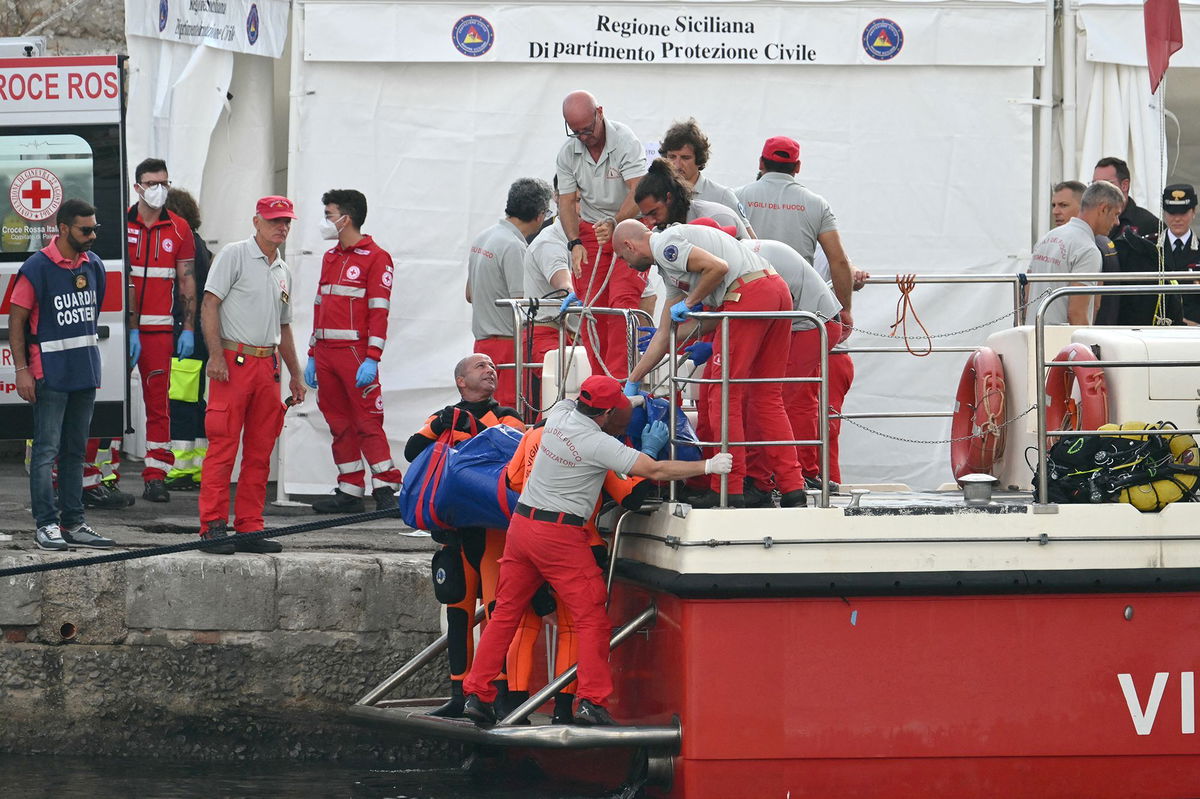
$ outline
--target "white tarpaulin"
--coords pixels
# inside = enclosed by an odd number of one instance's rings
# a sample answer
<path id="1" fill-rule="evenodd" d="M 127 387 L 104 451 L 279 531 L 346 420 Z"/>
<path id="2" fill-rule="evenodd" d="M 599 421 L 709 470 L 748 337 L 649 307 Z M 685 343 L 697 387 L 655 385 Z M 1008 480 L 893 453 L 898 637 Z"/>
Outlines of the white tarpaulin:
<path id="1" fill-rule="evenodd" d="M 629 124 L 643 141 L 657 141 L 671 123 L 694 115 L 713 143 L 709 177 L 734 187 L 754 179 L 761 144 L 768 135 L 789 134 L 803 142 L 801 181 L 830 201 L 851 260 L 875 273 L 1015 273 L 1029 250 L 1033 164 L 1032 70 L 1042 59 L 1043 17 L 1031 3 L 937 3 L 944 16 L 929 28 L 927 3 L 858 7 L 853 28 L 840 31 L 862 51 L 865 22 L 887 16 L 905 33 L 902 53 L 938 53 L 937 67 L 895 64 L 785 66 L 762 64 L 710 65 L 492 62 L 462 54 L 450 63 L 381 63 L 381 47 L 391 60 L 421 37 L 388 43 L 434 10 L 450 21 L 481 12 L 477 5 L 305 3 L 298 7 L 302 52 L 313 56 L 299 64 L 292 88 L 295 150 L 289 167 L 289 190 L 300 215 L 287 250 L 297 276 L 297 341 L 306 341 L 323 243 L 317 236 L 323 190 L 358 187 L 371 202 L 366 230 L 392 253 L 397 265 L 389 340 L 381 367 L 389 437 L 398 463 L 406 440 L 430 412 L 456 399 L 450 370 L 473 347 L 463 289 L 469 240 L 501 216 L 508 185 L 519 176 L 552 177 L 555 154 L 564 140 L 560 104 L 567 91 L 592 89 L 611 118 Z M 948 411 L 965 354 L 916 358 L 905 353 L 856 355 L 857 377 L 846 411 Z M 1008 326 L 1012 300 L 1009 288 L 921 286 L 913 296 L 920 317 L 939 344 L 979 343 L 988 330 Z M 929 486 L 950 478 L 946 445 L 908 444 L 846 425 L 842 429 L 845 480 L 884 480 L 916 475 L 915 483 Z M 290 413 L 284 440 L 286 490 L 293 493 L 326 492 L 336 483 L 325 424 L 314 402 Z M 898 296 L 896 288 L 871 286 L 856 296 L 854 346 L 904 346 L 886 338 Z M 868 420 L 861 423 L 899 439 L 946 439 L 949 419 Z M 806 30 L 825 31 L 853 5 L 798 3 L 785 19 L 803 21 Z M 956 18 L 977 46 L 946 50 L 938 32 Z M 737 14 L 776 13 L 792 4 L 742 3 Z M 622 4 L 622 12 L 645 20 L 659 4 Z M 709 14 L 709 4 L 671 4 L 676 13 Z M 1021 63 L 995 67 L 993 55 L 1021 53 Z M 594 19 L 598 9 L 581 4 L 570 13 Z M 999 318 L 989 329 L 946 336 Z M 450 43 L 451 27 L 435 34 Z"/>
<path id="2" fill-rule="evenodd" d="M 288 35 L 288 0 L 126 0 L 126 34 L 175 42 L 191 46 L 201 45 L 224 50 L 277 58 L 282 54 Z"/>

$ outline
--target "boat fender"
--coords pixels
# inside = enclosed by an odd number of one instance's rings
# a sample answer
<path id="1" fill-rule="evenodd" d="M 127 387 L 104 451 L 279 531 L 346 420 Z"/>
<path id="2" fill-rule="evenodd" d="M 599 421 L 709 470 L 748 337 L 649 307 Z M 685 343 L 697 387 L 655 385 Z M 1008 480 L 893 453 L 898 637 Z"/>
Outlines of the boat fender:
<path id="1" fill-rule="evenodd" d="M 988 474 L 996 461 L 1003 455 L 1006 428 L 1005 385 L 1003 364 L 998 354 L 990 347 L 980 347 L 970 355 L 964 367 L 957 390 L 951 430 L 951 457 L 953 473 L 956 479 L 972 473 Z"/>
<path id="2" fill-rule="evenodd" d="M 1080 343 L 1071 343 L 1062 349 L 1054 358 L 1052 363 L 1070 363 L 1069 367 L 1049 368 L 1045 383 L 1046 430 L 1095 430 L 1108 423 L 1108 412 L 1107 389 L 1103 368 L 1087 366 L 1086 363 L 1098 360 L 1090 348 Z M 1072 389 L 1077 382 L 1079 387 L 1080 397 L 1078 403 L 1072 395 Z"/>

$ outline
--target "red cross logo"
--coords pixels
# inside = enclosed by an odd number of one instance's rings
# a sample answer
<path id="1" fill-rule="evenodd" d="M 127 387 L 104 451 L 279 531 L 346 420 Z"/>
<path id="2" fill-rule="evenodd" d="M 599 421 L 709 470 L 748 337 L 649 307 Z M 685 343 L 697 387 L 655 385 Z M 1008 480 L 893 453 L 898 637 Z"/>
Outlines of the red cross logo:
<path id="1" fill-rule="evenodd" d="M 63 191 L 61 182 L 55 174 L 47 169 L 34 167 L 19 173 L 13 180 L 9 190 L 9 201 L 15 212 L 29 221 L 42 221 L 52 217 L 63 201 Z"/>
<path id="2" fill-rule="evenodd" d="M 21 193 L 22 198 L 30 201 L 30 207 L 34 210 L 40 210 L 44 201 L 49 200 L 53 193 L 47 186 L 43 185 L 42 181 L 35 179 L 29 182 L 29 188 L 23 190 Z"/>

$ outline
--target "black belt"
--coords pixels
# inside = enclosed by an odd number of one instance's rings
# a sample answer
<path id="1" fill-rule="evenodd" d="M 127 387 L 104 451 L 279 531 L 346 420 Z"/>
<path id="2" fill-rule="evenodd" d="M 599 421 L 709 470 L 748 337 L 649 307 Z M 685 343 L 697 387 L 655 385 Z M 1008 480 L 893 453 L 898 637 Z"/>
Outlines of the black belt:
<path id="1" fill-rule="evenodd" d="M 534 520 L 583 527 L 586 520 L 577 515 L 534 508 L 518 502 L 514 511 L 518 514 Z"/>

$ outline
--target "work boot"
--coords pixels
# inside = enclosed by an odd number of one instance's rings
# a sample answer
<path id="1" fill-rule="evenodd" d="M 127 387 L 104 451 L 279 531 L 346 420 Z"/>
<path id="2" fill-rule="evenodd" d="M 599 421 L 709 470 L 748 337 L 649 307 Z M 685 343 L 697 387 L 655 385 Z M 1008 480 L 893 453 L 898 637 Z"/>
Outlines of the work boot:
<path id="1" fill-rule="evenodd" d="M 780 507 L 784 508 L 805 507 L 807 504 L 807 495 L 805 489 L 796 489 L 782 494 L 780 500 Z"/>
<path id="2" fill-rule="evenodd" d="M 807 476 L 804 478 L 805 482 L 805 487 L 810 490 L 821 491 L 821 482 L 820 477 Z M 838 483 L 831 481 L 829 483 L 829 490 L 831 494 L 835 494 L 839 492 L 840 487 Z"/>
<path id="3" fill-rule="evenodd" d="M 227 523 L 221 519 L 207 522 L 206 529 L 200 532 L 201 539 L 205 541 L 212 541 L 216 539 L 227 539 L 228 534 Z M 233 554 L 236 550 L 234 542 L 229 540 L 222 540 L 200 547 L 200 549 L 209 553 L 226 555 Z"/>
<path id="4" fill-rule="evenodd" d="M 521 691 L 509 690 L 504 698 L 503 702 L 499 701 L 496 702 L 498 716 L 505 718 L 526 701 L 529 699 L 529 691 Z M 525 718 L 517 722 L 518 725 L 530 725 L 531 722 L 527 715 Z"/>
<path id="5" fill-rule="evenodd" d="M 462 682 L 459 680 L 451 680 L 451 696 L 450 700 L 438 708 L 430 712 L 428 715 L 443 718 L 461 718 L 463 715 L 465 700 L 462 689 Z"/>
<path id="6" fill-rule="evenodd" d="M 756 508 L 773 507 L 772 491 L 760 489 L 749 477 L 744 481 L 744 490 L 743 495 L 746 508 Z"/>
<path id="7" fill-rule="evenodd" d="M 59 525 L 55 524 L 49 524 L 38 528 L 35 533 L 35 543 L 39 549 L 50 551 L 65 551 L 69 549 L 69 544 L 63 539 Z"/>
<path id="8" fill-rule="evenodd" d="M 575 724 L 575 719 L 573 713 L 573 703 L 575 698 L 575 694 L 565 693 L 560 693 L 555 696 L 554 709 L 550 724 Z"/>
<path id="9" fill-rule="evenodd" d="M 605 708 L 586 699 L 581 699 L 575 718 L 576 724 L 595 726 L 621 726 L 612 717 Z"/>
<path id="10" fill-rule="evenodd" d="M 477 695 L 473 694 L 466 698 L 462 715 L 468 718 L 480 727 L 493 727 L 497 721 L 497 715 L 492 703 L 483 701 Z"/>
<path id="11" fill-rule="evenodd" d="M 151 480 L 145 483 L 143 494 L 143 498 L 149 501 L 161 503 L 165 503 L 170 501 L 170 495 L 163 480 Z"/>
<path id="12" fill-rule="evenodd" d="M 395 497 L 395 493 L 391 488 L 384 486 L 373 489 L 372 495 L 375 501 L 375 511 L 393 510 L 397 508 L 397 502 Z"/>
<path id="13" fill-rule="evenodd" d="M 316 513 L 329 514 L 348 514 L 361 513 L 365 511 L 365 506 L 362 498 L 345 493 L 340 489 L 336 489 L 334 493 L 330 496 L 319 499 L 312 504 L 312 508 Z"/>
<path id="14" fill-rule="evenodd" d="M 111 489 L 105 484 L 101 483 L 84 489 L 82 493 L 83 504 L 85 508 L 109 510 L 123 509 L 128 506 L 126 498 L 133 499 L 130 495 Z"/>
<path id="15" fill-rule="evenodd" d="M 235 535 L 233 544 L 237 552 L 241 552 L 261 554 L 274 554 L 282 551 L 282 546 L 278 542 L 264 538 L 246 540 L 244 537 L 247 533 L 240 533 Z"/>
<path id="16" fill-rule="evenodd" d="M 137 500 L 132 494 L 121 491 L 116 480 L 106 480 L 100 483 L 101 487 L 105 489 L 109 494 L 125 502 L 126 507 L 133 506 Z"/>
<path id="17" fill-rule="evenodd" d="M 166 488 L 170 491 L 185 491 L 198 490 L 199 484 L 194 480 L 190 474 L 184 474 L 173 477 L 169 477 L 165 482 Z"/>
<path id="18" fill-rule="evenodd" d="M 695 495 L 692 499 L 690 503 L 696 509 L 716 508 L 720 506 L 720 497 L 719 492 L 710 489 L 702 493 Z M 746 507 L 745 498 L 743 494 L 728 493 L 727 496 L 727 506 L 733 508 L 742 508 Z"/>
<path id="19" fill-rule="evenodd" d="M 98 535 L 86 522 L 81 522 L 73 526 L 61 529 L 62 538 L 70 545 L 100 549 L 109 549 L 116 545 L 115 541 L 106 537 Z"/>

